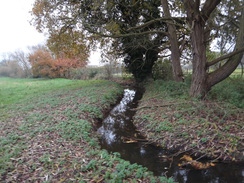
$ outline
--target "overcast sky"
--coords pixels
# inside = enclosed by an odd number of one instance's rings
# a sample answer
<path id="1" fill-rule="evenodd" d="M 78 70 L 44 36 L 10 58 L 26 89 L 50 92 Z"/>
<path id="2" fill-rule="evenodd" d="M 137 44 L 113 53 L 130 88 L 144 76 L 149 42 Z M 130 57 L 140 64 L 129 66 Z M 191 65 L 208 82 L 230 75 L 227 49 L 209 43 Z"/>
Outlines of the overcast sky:
<path id="1" fill-rule="evenodd" d="M 32 18 L 30 12 L 35 0 L 0 0 L 0 26 L 1 24 L 0 31 L 0 61 L 5 53 L 13 52 L 19 50 L 27 51 L 27 47 L 45 43 L 45 36 L 37 31 L 34 26 L 31 26 L 29 22 Z M 94 52 L 89 60 L 93 63 L 90 64 L 98 64 L 99 60 L 99 54 Z"/>
<path id="2" fill-rule="evenodd" d="M 5 53 L 17 51 L 15 50 L 21 50 L 25 51 L 29 45 L 30 46 L 31 46 L 43 43 L 45 43 L 45 38 L 43 34 L 39 33 L 38 32 L 34 27 L 30 25 L 29 21 L 31 20 L 31 16 L 30 13 L 34 0 L 0 0 L 0 20 L 1 24 L 0 33 L 0 56 Z"/>

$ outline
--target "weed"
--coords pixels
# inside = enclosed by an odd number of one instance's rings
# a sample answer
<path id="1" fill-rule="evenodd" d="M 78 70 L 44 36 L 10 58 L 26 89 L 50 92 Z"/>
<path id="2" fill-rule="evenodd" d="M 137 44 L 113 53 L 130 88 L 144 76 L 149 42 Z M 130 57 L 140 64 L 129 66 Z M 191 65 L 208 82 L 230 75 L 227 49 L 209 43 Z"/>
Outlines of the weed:
<path id="1" fill-rule="evenodd" d="M 202 141 L 200 142 L 204 142 L 203 143 L 208 141 L 209 139 L 206 137 L 204 137 L 200 139 Z"/>
<path id="2" fill-rule="evenodd" d="M 156 128 L 155 130 L 156 132 L 167 131 L 173 131 L 174 128 L 172 127 L 170 122 L 168 121 L 164 121 L 160 123 L 159 124 Z"/>

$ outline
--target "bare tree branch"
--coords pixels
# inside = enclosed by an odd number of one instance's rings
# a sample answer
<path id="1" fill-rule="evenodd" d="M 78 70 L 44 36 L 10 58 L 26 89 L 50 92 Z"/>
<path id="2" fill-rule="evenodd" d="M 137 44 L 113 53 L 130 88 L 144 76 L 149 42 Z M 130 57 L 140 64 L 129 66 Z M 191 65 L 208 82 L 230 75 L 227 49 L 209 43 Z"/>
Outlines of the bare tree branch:
<path id="1" fill-rule="evenodd" d="M 141 25 L 140 25 L 133 27 L 132 27 L 127 30 L 130 31 L 132 30 L 144 28 L 154 23 L 160 21 L 164 21 L 162 22 L 169 24 L 167 23 L 173 24 L 177 26 L 185 27 L 182 25 L 185 21 L 186 18 L 182 17 L 161 17 L 163 18 L 158 18 L 147 22 Z M 175 22 L 175 21 L 179 22 L 183 23 L 182 24 L 176 23 Z M 171 22 L 168 22 L 169 21 Z"/>
<path id="2" fill-rule="evenodd" d="M 211 66 L 223 60 L 231 57 L 237 54 L 244 52 L 244 47 L 241 48 L 233 52 L 222 56 L 207 63 L 207 67 Z"/>
<path id="3" fill-rule="evenodd" d="M 96 34 L 90 37 L 106 37 L 115 38 L 119 38 L 133 36 L 140 36 L 148 34 L 161 34 L 167 36 L 168 36 L 168 33 L 164 31 L 147 31 L 143 32 L 134 33 L 120 34 L 110 34 L 112 35 L 104 34 L 95 32 L 91 32 L 93 33 Z"/>
<path id="4" fill-rule="evenodd" d="M 210 15 L 216 7 L 221 1 L 222 0 L 206 0 L 206 2 L 205 2 L 203 7 L 201 11 L 201 12 L 204 16 L 205 22 L 209 17 Z"/>

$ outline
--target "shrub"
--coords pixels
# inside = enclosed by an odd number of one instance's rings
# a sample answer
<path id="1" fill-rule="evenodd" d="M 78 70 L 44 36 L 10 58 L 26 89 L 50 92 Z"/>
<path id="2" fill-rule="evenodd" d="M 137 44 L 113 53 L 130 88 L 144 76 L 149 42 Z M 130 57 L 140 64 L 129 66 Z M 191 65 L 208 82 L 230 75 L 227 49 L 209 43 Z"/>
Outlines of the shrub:
<path id="1" fill-rule="evenodd" d="M 173 80 L 173 76 L 172 67 L 170 60 L 166 59 L 164 60 L 158 60 L 154 65 L 152 70 L 153 76 L 154 80 L 161 79 L 166 81 Z"/>
<path id="2" fill-rule="evenodd" d="M 70 74 L 70 78 L 75 79 L 87 80 L 92 79 L 99 80 L 103 79 L 108 80 L 112 79 L 114 76 L 115 75 L 121 73 L 121 69 L 112 65 L 106 64 L 108 65 L 106 65 L 99 67 L 91 67 L 79 68 L 71 69 L 69 73 Z"/>
<path id="3" fill-rule="evenodd" d="M 102 72 L 100 68 L 97 67 L 93 68 L 85 67 L 87 68 L 79 68 L 71 69 L 70 72 L 70 77 L 73 79 L 80 79 L 84 80 L 93 79 L 101 72 Z"/>

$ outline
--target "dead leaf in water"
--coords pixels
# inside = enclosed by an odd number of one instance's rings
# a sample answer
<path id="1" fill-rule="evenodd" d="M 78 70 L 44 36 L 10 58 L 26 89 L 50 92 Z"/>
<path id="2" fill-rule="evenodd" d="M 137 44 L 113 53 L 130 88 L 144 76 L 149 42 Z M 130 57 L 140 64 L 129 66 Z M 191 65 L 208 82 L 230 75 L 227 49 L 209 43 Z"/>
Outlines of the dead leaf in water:
<path id="1" fill-rule="evenodd" d="M 186 155 L 185 155 L 179 159 L 182 160 L 183 160 L 188 162 L 193 160 L 190 156 Z"/>
<path id="2" fill-rule="evenodd" d="M 206 169 L 212 166 L 216 166 L 215 165 L 214 163 L 204 163 L 194 160 L 189 156 L 188 155 L 185 155 L 179 159 L 185 161 L 181 164 L 178 164 L 178 166 L 182 167 L 189 166 L 189 165 L 195 169 L 202 170 L 202 169 Z"/>
<path id="3" fill-rule="evenodd" d="M 124 141 L 124 143 L 136 143 L 138 141 L 134 140 L 127 140 L 129 141 Z"/>

